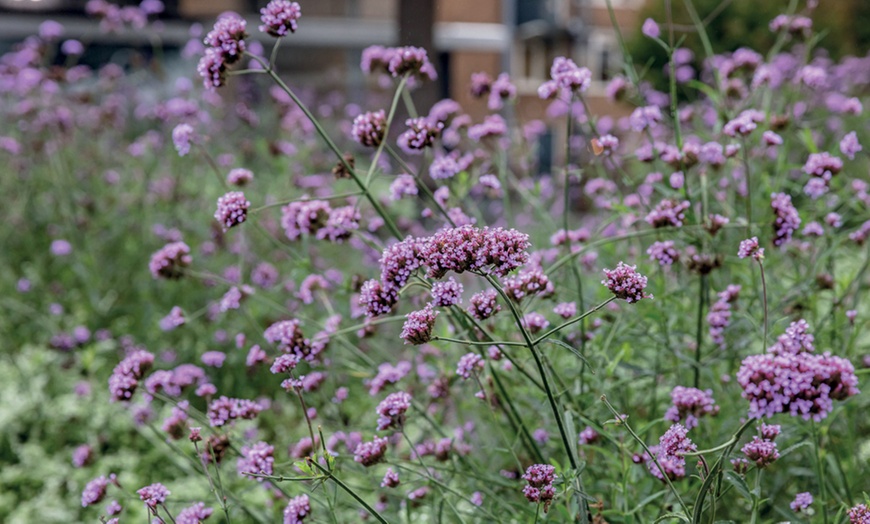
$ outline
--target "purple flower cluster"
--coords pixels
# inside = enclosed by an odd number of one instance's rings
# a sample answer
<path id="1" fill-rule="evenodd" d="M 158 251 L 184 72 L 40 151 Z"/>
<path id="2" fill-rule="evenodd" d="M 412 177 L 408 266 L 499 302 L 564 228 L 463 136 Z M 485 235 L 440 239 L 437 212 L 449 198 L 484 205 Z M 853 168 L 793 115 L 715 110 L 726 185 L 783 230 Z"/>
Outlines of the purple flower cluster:
<path id="1" fill-rule="evenodd" d="M 375 112 L 367 112 L 359 115 L 354 119 L 351 130 L 351 134 L 354 140 L 363 146 L 375 148 L 379 146 L 383 140 L 386 132 L 386 114 L 384 110 L 379 110 Z"/>
<path id="2" fill-rule="evenodd" d="M 831 180 L 843 169 L 843 163 L 840 158 L 833 156 L 826 152 L 810 154 L 802 170 L 811 177 L 804 188 L 804 192 L 815 200 L 828 192 Z"/>
<path id="3" fill-rule="evenodd" d="M 605 278 L 601 283 L 607 287 L 617 298 L 624 300 L 630 303 L 637 302 L 645 298 L 653 299 L 653 296 L 645 293 L 644 290 L 647 285 L 647 278 L 636 271 L 636 266 L 629 266 L 620 261 L 614 270 L 604 269 Z"/>
<path id="4" fill-rule="evenodd" d="M 503 276 L 526 263 L 528 259 L 529 236 L 512 229 L 508 230 L 500 228 L 486 228 L 480 229 L 469 225 L 450 229 L 444 229 L 422 241 L 420 255 L 423 264 L 429 267 L 428 275 L 433 278 L 441 278 L 449 271 L 460 273 L 465 271 L 492 272 L 499 276 Z"/>
<path id="5" fill-rule="evenodd" d="M 311 512 L 310 503 L 308 495 L 303 494 L 291 499 L 290 500 L 283 513 L 284 517 L 284 524 L 301 524 Z"/>
<path id="6" fill-rule="evenodd" d="M 501 116 L 497 115 L 489 115 L 485 117 L 483 123 L 472 126 L 468 129 L 468 137 L 476 142 L 486 138 L 506 136 L 508 130 L 507 123 Z"/>
<path id="7" fill-rule="evenodd" d="M 153 278 L 178 279 L 183 275 L 182 269 L 189 266 L 192 262 L 192 258 L 190 254 L 190 247 L 185 243 L 180 241 L 169 243 L 152 255 L 149 265 L 149 268 Z"/>
<path id="8" fill-rule="evenodd" d="M 143 487 L 136 492 L 152 513 L 156 514 L 156 510 L 157 506 L 163 504 L 168 496 L 170 495 L 170 491 L 165 486 L 160 483 L 155 483 L 148 486 Z"/>
<path id="9" fill-rule="evenodd" d="M 219 398 L 214 400 L 208 405 L 207 416 L 212 427 L 221 427 L 233 420 L 238 419 L 253 419 L 263 410 L 263 406 L 252 400 L 229 398 L 224 395 Z"/>
<path id="10" fill-rule="evenodd" d="M 535 464 L 527 468 L 522 478 L 528 483 L 523 489 L 523 493 L 529 502 L 542 504 L 546 513 L 555 496 L 555 490 L 553 483 L 555 480 L 555 467 L 551 465 L 539 464 Z"/>
<path id="11" fill-rule="evenodd" d="M 186 123 L 182 123 L 175 127 L 172 132 L 172 139 L 179 156 L 183 157 L 190 153 L 191 145 L 196 139 L 196 135 L 192 126 Z"/>
<path id="12" fill-rule="evenodd" d="M 383 363 L 378 366 L 378 373 L 374 378 L 367 382 L 369 389 L 369 395 L 375 395 L 389 384 L 394 384 L 398 382 L 410 372 L 412 367 L 411 363 L 407 361 L 401 361 L 394 365 L 387 363 Z"/>
<path id="13" fill-rule="evenodd" d="M 273 471 L 274 457 L 274 447 L 263 441 L 255 443 L 251 446 L 243 446 L 241 450 L 241 457 L 238 458 L 237 465 L 237 470 L 240 475 L 244 476 L 247 474 L 272 475 Z M 263 482 L 263 477 L 250 477 L 255 479 L 259 482 Z"/>
<path id="14" fill-rule="evenodd" d="M 800 416 L 805 419 L 822 420 L 832 411 L 834 400 L 843 400 L 858 393 L 858 382 L 853 366 L 848 360 L 826 353 L 819 355 L 813 353 L 812 336 L 806 333 L 806 322 L 800 321 L 792 324 L 789 328 L 765 354 L 750 356 L 744 359 L 737 375 L 737 380 L 743 391 L 743 397 L 750 401 L 749 416 L 753 418 L 770 417 L 778 413 L 788 413 L 792 416 Z"/>
<path id="15" fill-rule="evenodd" d="M 697 451 L 697 447 L 687 435 L 688 429 L 679 424 L 673 424 L 660 439 L 659 445 L 650 447 L 650 450 L 655 458 L 649 457 L 645 452 L 642 458 L 651 474 L 660 480 L 664 480 L 665 474 L 671 480 L 675 480 L 685 476 L 685 462 L 684 453 Z M 664 468 L 664 474 L 660 470 Z"/>
<path id="16" fill-rule="evenodd" d="M 506 295 L 515 302 L 519 303 L 525 298 L 540 294 L 543 298 L 553 295 L 555 291 L 554 286 L 548 277 L 539 269 L 526 269 L 516 275 L 510 276 L 504 279 L 502 283 Z"/>
<path id="17" fill-rule="evenodd" d="M 469 379 L 472 375 L 477 373 L 485 367 L 485 361 L 478 353 L 467 353 L 461 357 L 457 364 L 456 374 L 464 379 Z"/>
<path id="18" fill-rule="evenodd" d="M 565 302 L 557 304 L 553 309 L 553 312 L 558 315 L 564 319 L 568 319 L 574 317 L 577 313 L 577 305 L 573 302 Z"/>
<path id="19" fill-rule="evenodd" d="M 400 479 L 398 473 L 393 470 L 392 468 L 388 468 L 381 482 L 380 486 L 383 488 L 392 488 L 397 487 L 400 483 Z"/>
<path id="20" fill-rule="evenodd" d="M 354 460 L 366 467 L 370 467 L 380 462 L 383 458 L 386 452 L 388 443 L 388 439 L 384 437 L 379 437 L 375 436 L 371 442 L 362 442 L 357 445 L 354 451 Z"/>
<path id="21" fill-rule="evenodd" d="M 217 208 L 214 217 L 221 225 L 225 233 L 228 229 L 245 221 L 247 216 L 247 211 L 251 204 L 245 197 L 243 192 L 236 191 L 227 193 L 219 198 L 217 202 Z"/>
<path id="22" fill-rule="evenodd" d="M 790 196 L 784 193 L 773 193 L 771 196 L 771 206 L 775 215 L 775 220 L 773 225 L 774 233 L 773 245 L 780 246 L 790 241 L 794 232 L 798 230 L 801 224 L 801 220 L 796 209 L 792 203 Z"/>
<path id="23" fill-rule="evenodd" d="M 246 21 L 236 13 L 230 12 L 222 15 L 217 21 L 212 31 L 208 33 L 203 42 L 208 46 L 198 64 L 197 69 L 203 80 L 204 87 L 209 90 L 213 90 L 224 85 L 228 66 L 238 61 L 247 48 L 244 39 L 246 35 Z"/>
<path id="24" fill-rule="evenodd" d="M 749 461 L 755 462 L 758 468 L 763 468 L 777 460 L 780 456 L 775 442 L 771 439 L 754 436 L 752 440 L 744 445 L 741 450 Z"/>
<path id="25" fill-rule="evenodd" d="M 569 100 L 574 92 L 581 93 L 585 92 L 591 84 L 592 74 L 588 68 L 577 66 L 570 58 L 564 57 L 556 57 L 550 69 L 551 80 L 547 81 L 538 88 L 538 94 L 541 99 L 551 99 L 558 96 L 564 100 Z"/>
<path id="26" fill-rule="evenodd" d="M 333 209 L 326 201 L 314 200 L 295 201 L 282 208 L 281 224 L 287 238 L 292 241 L 298 240 L 304 235 L 312 235 L 318 239 L 334 242 L 341 242 L 350 237 L 353 231 L 359 228 L 360 214 L 354 206 L 346 206 Z"/>
<path id="27" fill-rule="evenodd" d="M 486 320 L 500 311 L 502 307 L 497 303 L 498 293 L 494 290 L 486 290 L 474 294 L 470 299 L 470 305 L 468 310 L 471 315 L 478 320 Z"/>
<path id="28" fill-rule="evenodd" d="M 399 288 L 391 285 L 384 287 L 378 279 L 372 279 L 365 282 L 361 288 L 359 298 L 359 305 L 363 307 L 367 316 L 374 317 L 386 314 L 390 312 L 398 301 L 398 292 Z"/>
<path id="29" fill-rule="evenodd" d="M 509 74 L 505 73 L 500 73 L 496 80 L 489 85 L 487 90 L 489 94 L 488 101 L 488 108 L 493 111 L 503 109 L 504 101 L 516 98 L 517 91 L 515 86 L 511 83 Z"/>
<path id="30" fill-rule="evenodd" d="M 292 33 L 297 30 L 297 23 L 301 15 L 301 9 L 299 3 L 286 0 L 271 0 L 266 6 L 260 10 L 262 25 L 259 27 L 260 31 L 265 32 L 274 37 L 282 37 L 287 35 L 288 31 Z"/>
<path id="31" fill-rule="evenodd" d="M 129 401 L 137 388 L 141 379 L 153 364 L 155 358 L 153 354 L 141 349 L 136 349 L 129 353 L 114 369 L 108 381 L 111 401 Z"/>
<path id="32" fill-rule="evenodd" d="M 672 241 L 657 241 L 648 248 L 646 253 L 649 255 L 651 261 L 656 261 L 662 266 L 670 266 L 679 260 L 680 252 L 674 247 L 675 243 Z"/>
<path id="33" fill-rule="evenodd" d="M 665 414 L 664 418 L 675 423 L 685 420 L 685 426 L 687 430 L 697 427 L 698 423 L 698 418 L 707 415 L 717 415 L 720 407 L 716 405 L 712 395 L 712 390 L 707 390 L 703 391 L 699 389 L 691 387 L 676 386 L 671 393 L 672 405 Z"/>
<path id="34" fill-rule="evenodd" d="M 406 122 L 408 129 L 400 135 L 397 141 L 398 145 L 406 152 L 413 153 L 419 152 L 428 147 L 432 147 L 436 139 L 440 136 L 444 126 L 443 122 L 437 121 L 426 117 L 410 118 Z"/>
<path id="35" fill-rule="evenodd" d="M 463 287 L 461 283 L 457 282 L 454 278 L 451 277 L 444 281 L 435 282 L 432 286 L 431 293 L 433 306 L 438 307 L 448 307 L 462 303 L 462 297 Z"/>
<path id="36" fill-rule="evenodd" d="M 722 130 L 724 134 L 731 137 L 746 136 L 757 128 L 757 124 L 764 121 L 765 117 L 764 113 L 760 111 L 752 109 L 742 111 L 738 116 L 726 123 Z"/>
<path id="37" fill-rule="evenodd" d="M 726 290 L 717 294 L 718 298 L 711 306 L 707 316 L 707 321 L 710 327 L 709 329 L 711 340 L 718 345 L 721 350 L 725 348 L 724 330 L 729 325 L 732 314 L 731 309 L 732 304 L 737 300 L 742 286 L 737 285 L 729 285 Z"/>
<path id="38" fill-rule="evenodd" d="M 629 122 L 632 129 L 637 132 L 642 132 L 648 129 L 654 128 L 663 119 L 661 111 L 658 106 L 652 105 L 651 106 L 637 107 L 632 113 L 629 118 Z"/>
<path id="39" fill-rule="evenodd" d="M 414 176 L 407 174 L 399 174 L 389 187 L 391 200 L 399 200 L 405 196 L 416 196 L 419 192 Z"/>
<path id="40" fill-rule="evenodd" d="M 854 160 L 856 154 L 863 149 L 859 142 L 855 131 L 851 131 L 843 137 L 839 145 L 841 153 L 851 160 Z"/>
<path id="41" fill-rule="evenodd" d="M 377 429 L 380 431 L 392 428 L 401 429 L 404 424 L 405 414 L 411 405 L 411 395 L 403 391 L 399 391 L 389 395 L 377 406 L 376 411 L 379 416 L 377 425 Z"/>
<path id="42" fill-rule="evenodd" d="M 798 493 L 795 498 L 790 504 L 791 509 L 796 512 L 804 512 L 809 506 L 813 504 L 813 495 L 809 492 L 804 492 L 802 493 Z"/>
<path id="43" fill-rule="evenodd" d="M 311 341 L 304 336 L 300 327 L 301 322 L 296 319 L 275 322 L 265 330 L 263 336 L 269 342 L 275 345 L 281 352 L 291 354 L 300 359 L 313 360 Z"/>
<path id="44" fill-rule="evenodd" d="M 864 504 L 858 504 L 848 510 L 847 514 L 849 519 L 850 524 L 870 524 L 870 509 Z"/>
<path id="45" fill-rule="evenodd" d="M 439 312 L 434 310 L 431 304 L 428 304 L 421 310 L 414 311 L 406 315 L 406 320 L 403 326 L 400 337 L 404 340 L 406 344 L 421 345 L 430 341 L 436 318 Z"/>
<path id="46" fill-rule="evenodd" d="M 690 203 L 687 201 L 680 202 L 672 199 L 664 199 L 646 216 L 645 220 L 655 228 L 674 226 L 672 227 L 681 227 L 685 218 L 685 211 L 690 207 Z"/>
<path id="47" fill-rule="evenodd" d="M 226 180 L 229 185 L 238 186 L 244 186 L 251 182 L 254 178 L 253 174 L 250 170 L 242 168 L 234 168 L 228 174 Z"/>
<path id="48" fill-rule="evenodd" d="M 82 492 L 81 497 L 82 507 L 86 507 L 97 504 L 105 498 L 108 486 L 111 483 L 116 483 L 115 474 L 110 474 L 109 477 L 101 476 L 88 482 Z"/>
<path id="49" fill-rule="evenodd" d="M 207 507 L 201 501 L 183 509 L 176 515 L 175 520 L 176 524 L 201 524 L 203 520 L 208 519 L 213 513 L 213 508 Z"/>
<path id="50" fill-rule="evenodd" d="M 751 257 L 758 261 L 764 260 L 764 249 L 759 247 L 758 238 L 753 236 L 752 238 L 743 240 L 740 243 L 738 251 L 738 257 L 742 259 L 744 258 Z"/>

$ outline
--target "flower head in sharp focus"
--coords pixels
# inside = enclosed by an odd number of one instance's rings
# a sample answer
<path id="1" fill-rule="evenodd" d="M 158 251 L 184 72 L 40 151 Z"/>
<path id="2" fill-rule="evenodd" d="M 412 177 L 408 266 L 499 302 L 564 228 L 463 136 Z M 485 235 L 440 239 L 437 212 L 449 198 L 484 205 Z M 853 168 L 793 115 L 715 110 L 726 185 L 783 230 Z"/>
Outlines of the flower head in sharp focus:
<path id="1" fill-rule="evenodd" d="M 629 266 L 620 261 L 614 270 L 604 269 L 605 278 L 601 283 L 607 287 L 617 298 L 624 300 L 630 303 L 637 302 L 643 299 L 648 298 L 652 299 L 653 295 L 648 295 L 644 291 L 647 285 L 647 278 L 636 271 L 636 266 Z"/>
<path id="2" fill-rule="evenodd" d="M 404 424 L 406 411 L 411 407 L 411 395 L 403 391 L 399 391 L 389 395 L 377 406 L 376 411 L 379 416 L 378 420 L 377 429 L 381 431 L 392 428 L 401 429 Z"/>
<path id="3" fill-rule="evenodd" d="M 522 478 L 528 483 L 523 489 L 523 493 L 529 502 L 542 504 L 546 513 L 555 496 L 555 489 L 553 485 L 556 478 L 554 465 L 534 464 L 528 468 Z"/>
<path id="4" fill-rule="evenodd" d="M 231 228 L 244 222 L 247 217 L 247 212 L 251 204 L 245 197 L 244 193 L 239 191 L 233 191 L 225 194 L 217 200 L 217 208 L 214 216 L 225 232 Z"/>
<path id="5" fill-rule="evenodd" d="M 262 25 L 259 27 L 260 31 L 265 32 L 274 37 L 282 37 L 287 35 L 288 31 L 292 33 L 296 31 L 298 21 L 301 16 L 301 9 L 299 3 L 286 0 L 271 0 L 266 6 L 260 10 Z"/>
<path id="6" fill-rule="evenodd" d="M 384 110 L 380 110 L 373 112 L 367 112 L 359 115 L 354 119 L 351 130 L 351 134 L 354 140 L 366 147 L 374 148 L 379 146 L 383 140 L 386 130 L 386 114 Z"/>
<path id="7" fill-rule="evenodd" d="M 402 328 L 401 337 L 407 344 L 420 345 L 429 342 L 431 339 L 436 317 L 440 313 L 433 309 L 431 304 L 427 304 L 422 310 L 414 311 L 406 315 L 406 320 Z"/>

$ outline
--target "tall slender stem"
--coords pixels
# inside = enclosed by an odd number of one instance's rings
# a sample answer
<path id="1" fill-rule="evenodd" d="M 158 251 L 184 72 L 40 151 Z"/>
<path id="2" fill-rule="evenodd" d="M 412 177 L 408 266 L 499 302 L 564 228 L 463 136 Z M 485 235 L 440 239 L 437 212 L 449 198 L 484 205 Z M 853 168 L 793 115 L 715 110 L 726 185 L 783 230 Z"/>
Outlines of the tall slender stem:
<path id="1" fill-rule="evenodd" d="M 769 330 L 767 289 L 764 268 L 763 263 L 760 259 L 758 263 L 760 271 L 762 287 L 763 309 L 763 348 L 767 348 L 767 343 Z"/>
<path id="2" fill-rule="evenodd" d="M 383 524 L 388 524 L 387 520 L 382 516 L 359 496 L 355 491 L 344 483 L 330 471 L 323 467 L 315 460 L 312 460 L 308 462 L 318 469 L 327 477 L 333 481 L 343 490 L 349 494 L 370 514 L 379 522 Z"/>
<path id="3" fill-rule="evenodd" d="M 824 524 L 828 524 L 829 520 L 828 513 L 828 504 L 826 486 L 825 469 L 822 461 L 821 436 L 819 430 L 818 423 L 814 421 L 812 423 L 813 440 L 817 469 L 817 477 L 819 480 L 819 495 L 820 503 L 822 507 L 823 519 Z"/>
<path id="4" fill-rule="evenodd" d="M 533 357 L 552 411 L 557 423 L 562 442 L 572 468 L 577 474 L 579 489 L 583 490 L 582 481 L 573 447 L 568 436 L 567 432 L 558 403 L 554 395 L 541 358 L 530 335 L 523 325 L 522 318 L 511 300 L 497 281 L 492 275 L 486 275 L 486 278 L 507 304 L 516 324 L 519 329 L 524 340 Z M 581 493 L 580 502 L 581 521 L 585 523 L 588 519 L 588 503 Z"/>
<path id="5" fill-rule="evenodd" d="M 699 388 L 700 376 L 703 335 L 703 321 L 704 305 L 706 297 L 707 275 L 701 275 L 699 282 L 699 290 L 697 310 L 696 329 L 696 337 L 695 360 L 693 374 L 693 383 L 695 388 Z"/>

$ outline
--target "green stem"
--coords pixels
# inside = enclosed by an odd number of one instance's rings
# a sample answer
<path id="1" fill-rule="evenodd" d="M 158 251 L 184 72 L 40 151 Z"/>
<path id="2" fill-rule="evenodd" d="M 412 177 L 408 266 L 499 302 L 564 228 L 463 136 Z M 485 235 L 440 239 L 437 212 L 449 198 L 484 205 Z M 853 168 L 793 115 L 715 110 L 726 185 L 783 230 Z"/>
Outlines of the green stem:
<path id="1" fill-rule="evenodd" d="M 565 328 L 582 321 L 587 317 L 596 312 L 615 300 L 616 300 L 617 296 L 612 296 L 605 301 L 589 310 L 581 315 L 549 330 L 532 342 L 535 346 L 547 339 L 551 335 Z"/>
<path id="2" fill-rule="evenodd" d="M 694 388 L 699 388 L 700 377 L 703 330 L 703 319 L 704 305 L 706 293 L 707 281 L 707 275 L 701 275 L 699 282 L 699 290 L 696 325 L 696 338 L 695 359 L 693 377 Z"/>
<path id="3" fill-rule="evenodd" d="M 752 502 L 751 519 L 751 524 L 755 524 L 757 521 L 759 508 L 759 504 L 761 496 L 761 486 L 762 468 L 756 468 L 756 475 L 754 487 L 752 494 L 753 498 Z"/>
<path id="4" fill-rule="evenodd" d="M 634 440 L 640 444 L 642 448 L 650 457 L 661 473 L 670 490 L 677 500 L 687 518 L 690 514 L 687 507 L 679 493 L 674 486 L 663 467 L 662 467 L 655 454 L 651 452 L 646 444 L 634 431 L 618 411 L 610 404 L 605 395 L 601 395 L 601 399 L 607 407 L 616 418 L 627 430 Z"/>
<path id="5" fill-rule="evenodd" d="M 760 271 L 762 287 L 763 307 L 763 348 L 767 348 L 767 343 L 769 330 L 768 311 L 768 306 L 767 289 L 764 268 L 762 260 L 758 260 L 758 263 Z"/>
<path id="6" fill-rule="evenodd" d="M 463 340 L 439 336 L 434 336 L 430 339 L 433 341 L 441 341 L 457 343 L 465 345 L 478 346 L 489 346 L 496 345 L 525 347 L 526 343 L 503 341 L 493 341 L 489 340 L 485 341 L 481 341 Z"/>
<path id="7" fill-rule="evenodd" d="M 826 486 L 825 469 L 822 460 L 821 436 L 819 430 L 818 423 L 814 421 L 812 423 L 813 440 L 817 469 L 817 474 L 819 481 L 819 498 L 822 509 L 824 524 L 828 524 L 829 520 L 828 511 L 827 489 Z"/>
<path id="8" fill-rule="evenodd" d="M 356 492 L 336 477 L 329 471 L 324 468 L 315 460 L 310 460 L 309 463 L 311 464 L 323 473 L 325 477 L 330 479 L 337 484 L 336 485 L 349 494 L 370 514 L 379 522 L 383 524 L 388 524 L 387 520 L 382 516 L 359 496 Z"/>

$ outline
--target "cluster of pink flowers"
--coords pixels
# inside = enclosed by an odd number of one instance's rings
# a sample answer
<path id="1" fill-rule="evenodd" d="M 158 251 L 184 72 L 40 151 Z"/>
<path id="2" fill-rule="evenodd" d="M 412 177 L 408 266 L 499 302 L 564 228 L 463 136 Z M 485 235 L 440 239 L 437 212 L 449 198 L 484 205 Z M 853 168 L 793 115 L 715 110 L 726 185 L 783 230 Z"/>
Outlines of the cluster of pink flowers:
<path id="1" fill-rule="evenodd" d="M 645 293 L 644 290 L 647 285 L 647 278 L 636 271 L 636 266 L 629 266 L 620 261 L 614 270 L 604 269 L 605 278 L 601 283 L 607 287 L 617 298 L 624 300 L 630 303 L 637 302 L 648 297 L 652 300 L 653 296 Z"/>
<path id="2" fill-rule="evenodd" d="M 775 215 L 775 219 L 773 227 L 775 236 L 772 243 L 776 246 L 780 246 L 790 241 L 794 232 L 800 227 L 801 220 L 797 211 L 793 204 L 790 196 L 784 193 L 775 193 L 771 195 L 771 206 Z"/>
<path id="3" fill-rule="evenodd" d="M 414 46 L 385 48 L 381 46 L 371 46 L 363 50 L 361 61 L 361 69 L 366 73 L 382 73 L 397 77 L 409 74 L 416 80 L 437 80 L 437 74 L 434 67 L 429 60 L 426 50 Z"/>
<path id="4" fill-rule="evenodd" d="M 109 386 L 110 398 L 113 401 L 129 401 L 138 387 L 140 381 L 153 364 L 155 358 L 153 354 L 144 350 L 138 349 L 134 349 L 115 367 L 108 381 Z"/>
<path id="5" fill-rule="evenodd" d="M 388 443 L 388 439 L 384 437 L 379 437 L 375 436 L 371 442 L 362 442 L 357 445 L 354 451 L 354 460 L 366 467 L 372 466 L 380 462 L 383 458 L 386 452 Z"/>
<path id="6" fill-rule="evenodd" d="M 665 414 L 664 418 L 675 423 L 684 420 L 686 429 L 689 430 L 697 426 L 699 417 L 718 414 L 720 407 L 716 405 L 712 395 L 712 390 L 702 390 L 691 387 L 676 386 L 671 393 L 672 405 Z"/>
<path id="7" fill-rule="evenodd" d="M 429 342 L 431 339 L 436 317 L 440 314 L 434 310 L 431 304 L 428 304 L 421 310 L 414 311 L 406 315 L 406 320 L 403 326 L 400 337 L 404 340 L 406 344 L 420 345 Z"/>
<path id="8" fill-rule="evenodd" d="M 165 486 L 160 483 L 156 483 L 143 487 L 136 492 L 152 513 L 156 515 L 156 509 L 158 505 L 162 505 L 170 494 L 170 491 Z"/>
<path id="9" fill-rule="evenodd" d="M 319 200 L 304 200 L 292 202 L 282 208 L 281 224 L 288 239 L 294 241 L 305 235 L 313 236 L 317 239 L 340 243 L 349 238 L 353 232 L 359 228 L 360 213 L 355 206 L 345 206 L 333 209 L 328 202 Z"/>
<path id="10" fill-rule="evenodd" d="M 359 115 L 354 119 L 351 130 L 351 134 L 355 141 L 364 146 L 374 148 L 379 146 L 383 140 L 386 130 L 386 114 L 384 110 L 380 110 L 375 112 L 367 112 Z"/>
<path id="11" fill-rule="evenodd" d="M 246 35 L 246 22 L 238 13 L 229 12 L 224 14 L 217 20 L 213 29 L 205 37 L 204 42 L 208 47 L 199 62 L 197 69 L 203 80 L 204 88 L 213 90 L 224 85 L 228 66 L 233 64 L 241 58 L 247 47 L 244 39 Z"/>
<path id="12" fill-rule="evenodd" d="M 502 306 L 498 304 L 498 293 L 494 290 L 486 290 L 474 294 L 470 299 L 470 305 L 468 309 L 469 313 L 475 318 L 479 320 L 486 320 L 500 311 Z"/>
<path id="13" fill-rule="evenodd" d="M 591 83 L 592 77 L 591 71 L 587 68 L 577 66 L 570 58 L 564 57 L 556 57 L 550 69 L 551 80 L 547 81 L 538 88 L 539 97 L 543 99 L 551 99 L 557 96 L 563 100 L 570 100 L 573 93 L 582 93 L 586 91 Z"/>
<path id="14" fill-rule="evenodd" d="M 208 405 L 207 416 L 212 427 L 221 427 L 233 420 L 238 419 L 253 419 L 263 410 L 263 406 L 253 400 L 230 398 L 222 396 L 214 400 Z"/>
<path id="15" fill-rule="evenodd" d="M 650 260 L 658 262 L 662 266 L 670 266 L 679 260 L 680 252 L 674 247 L 675 245 L 674 241 L 659 241 L 652 244 L 647 250 Z"/>
<path id="16" fill-rule="evenodd" d="M 546 513 L 555 496 L 555 489 L 553 485 L 556 478 L 555 473 L 555 467 L 551 465 L 537 464 L 528 467 L 522 478 L 528 483 L 523 489 L 523 493 L 529 502 L 537 503 L 543 505 L 544 511 Z"/>
<path id="17" fill-rule="evenodd" d="M 788 413 L 793 416 L 800 416 L 806 420 L 822 420 L 833 410 L 833 400 L 842 400 L 858 393 L 858 381 L 853 366 L 848 360 L 826 353 L 820 355 L 813 353 L 812 336 L 806 333 L 806 321 L 800 321 L 792 324 L 789 328 L 765 354 L 750 356 L 744 359 L 737 375 L 738 382 L 743 390 L 743 397 L 750 401 L 749 416 L 755 418 L 770 417 L 778 413 Z"/>
<path id="18" fill-rule="evenodd" d="M 266 7 L 260 9 L 262 25 L 259 27 L 260 31 L 265 32 L 274 37 L 282 37 L 287 35 L 288 31 L 292 33 L 296 31 L 298 26 L 298 21 L 301 16 L 301 6 L 296 2 L 292 2 L 288 0 L 271 0 Z"/>
<path id="19" fill-rule="evenodd" d="M 283 512 L 284 520 L 284 524 L 300 524 L 310 515 L 311 509 L 308 495 L 303 494 L 293 498 L 291 498 Z"/>
<path id="20" fill-rule="evenodd" d="M 655 228 L 666 227 L 681 227 L 685 218 L 685 212 L 690 206 L 689 201 L 678 201 L 671 199 L 665 199 L 658 204 L 646 217 L 646 221 Z"/>
<path id="21" fill-rule="evenodd" d="M 711 340 L 718 345 L 721 349 L 725 349 L 724 329 L 729 326 L 732 313 L 731 309 L 732 305 L 737 299 L 741 290 L 741 286 L 737 285 L 729 285 L 725 290 L 717 294 L 718 298 L 711 306 L 707 315 L 707 319 Z"/>
<path id="22" fill-rule="evenodd" d="M 666 474 L 670 480 L 675 480 L 685 476 L 685 453 L 697 451 L 697 447 L 687 435 L 688 429 L 679 424 L 673 424 L 660 438 L 659 445 L 650 447 L 655 460 L 644 453 L 642 460 L 646 462 L 648 470 L 656 477 L 663 481 Z M 656 464 L 657 460 L 662 469 L 660 469 Z M 664 469 L 664 474 L 660 470 Z"/>
<path id="23" fill-rule="evenodd" d="M 183 268 L 188 267 L 192 262 L 192 258 L 190 254 L 190 247 L 184 242 L 179 241 L 170 243 L 166 245 L 152 255 L 149 265 L 149 270 L 154 278 L 177 279 L 183 275 Z"/>
<path id="24" fill-rule="evenodd" d="M 775 440 L 780 433 L 781 429 L 779 425 L 772 425 L 762 424 L 759 429 L 761 434 L 760 436 L 754 436 L 752 440 L 743 446 L 741 450 L 749 461 L 755 462 L 758 468 L 763 468 L 774 462 L 780 457 Z"/>
<path id="25" fill-rule="evenodd" d="M 760 248 L 757 237 L 754 237 L 741 241 L 738 250 L 738 257 L 742 259 L 744 258 L 751 257 L 756 260 L 759 261 L 763 260 L 764 256 L 764 249 Z"/>
<path id="26" fill-rule="evenodd" d="M 377 406 L 376 411 L 379 416 L 378 420 L 377 429 L 380 431 L 392 428 L 401 429 L 404 424 L 405 414 L 411 405 L 411 395 L 403 391 L 399 391 L 389 395 Z"/>
<path id="27" fill-rule="evenodd" d="M 214 216 L 225 232 L 230 228 L 245 222 L 247 216 L 247 212 L 251 204 L 245 197 L 244 193 L 237 191 L 227 193 L 218 199 L 217 204 L 217 209 Z"/>
<path id="28" fill-rule="evenodd" d="M 243 446 L 241 450 L 241 455 L 238 459 L 237 464 L 237 470 L 240 475 L 244 476 L 247 474 L 268 475 L 272 475 L 274 462 L 274 447 L 265 442 L 260 441 L 250 446 Z M 263 477 L 253 477 L 259 482 L 263 482 Z"/>

